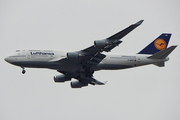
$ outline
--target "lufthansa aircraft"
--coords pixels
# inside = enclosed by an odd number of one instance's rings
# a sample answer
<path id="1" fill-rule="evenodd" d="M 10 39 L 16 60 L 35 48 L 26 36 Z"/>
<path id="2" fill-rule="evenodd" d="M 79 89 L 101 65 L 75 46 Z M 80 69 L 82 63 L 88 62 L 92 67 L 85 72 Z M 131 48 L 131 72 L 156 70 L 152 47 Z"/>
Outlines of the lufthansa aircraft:
<path id="1" fill-rule="evenodd" d="M 140 19 L 140 21 L 136 23 L 131 25 L 123 30 L 105 39 L 101 40 L 95 40 L 93 45 L 85 49 L 78 51 L 72 52 L 68 52 L 48 50 L 18 50 L 12 55 L 5 58 L 5 61 L 14 65 L 22 67 L 22 73 L 25 74 L 25 67 L 38 68 L 46 68 L 56 70 L 63 74 L 54 76 L 54 82 L 61 82 L 70 81 L 73 77 L 77 81 L 71 81 L 71 88 L 80 88 L 89 85 L 87 84 L 96 85 L 103 85 L 107 82 L 101 82 L 95 79 L 93 76 L 94 71 L 103 70 L 116 70 L 129 68 L 141 66 L 151 64 L 162 67 L 166 64 L 164 62 L 169 60 L 168 55 L 178 46 L 172 46 L 167 48 L 169 40 L 170 40 L 171 34 L 167 33 L 163 33 L 147 46 L 138 53 L 133 55 L 129 55 L 109 54 L 107 55 L 103 53 L 110 51 L 121 43 L 122 43 L 121 39 L 134 29 L 140 25 L 144 21 Z"/>

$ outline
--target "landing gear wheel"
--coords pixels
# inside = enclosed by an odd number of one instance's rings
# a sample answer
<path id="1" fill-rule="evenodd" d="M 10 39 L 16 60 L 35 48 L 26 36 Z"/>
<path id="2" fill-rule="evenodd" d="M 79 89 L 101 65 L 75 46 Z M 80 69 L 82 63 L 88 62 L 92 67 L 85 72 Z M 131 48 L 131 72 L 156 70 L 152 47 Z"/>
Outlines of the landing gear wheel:
<path id="1" fill-rule="evenodd" d="M 89 78 L 93 77 L 93 75 L 94 71 L 90 68 L 86 68 L 85 70 L 86 74 L 84 75 L 87 77 L 91 77 Z"/>
<path id="2" fill-rule="evenodd" d="M 22 74 L 26 74 L 24 73 L 26 72 L 23 68 L 22 73 Z"/>
<path id="3" fill-rule="evenodd" d="M 26 71 L 24 70 L 23 69 L 22 74 L 25 74 Z"/>
<path id="4" fill-rule="evenodd" d="M 25 74 L 26 71 L 24 67 L 22 66 L 21 65 L 22 70 L 22 74 Z"/>

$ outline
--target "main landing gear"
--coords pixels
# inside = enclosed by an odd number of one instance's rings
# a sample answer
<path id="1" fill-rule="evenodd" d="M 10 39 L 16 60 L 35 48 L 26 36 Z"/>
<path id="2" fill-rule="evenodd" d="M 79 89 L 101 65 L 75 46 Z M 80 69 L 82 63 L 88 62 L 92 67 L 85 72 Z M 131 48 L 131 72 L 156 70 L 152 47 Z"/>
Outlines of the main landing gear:
<path id="1" fill-rule="evenodd" d="M 24 67 L 22 67 L 23 71 L 22 69 L 22 74 L 25 74 L 26 71 Z"/>
<path id="2" fill-rule="evenodd" d="M 93 74 L 94 72 L 91 68 L 84 65 L 83 68 L 85 71 L 85 76 L 87 77 L 91 77 L 89 78 L 93 77 Z"/>

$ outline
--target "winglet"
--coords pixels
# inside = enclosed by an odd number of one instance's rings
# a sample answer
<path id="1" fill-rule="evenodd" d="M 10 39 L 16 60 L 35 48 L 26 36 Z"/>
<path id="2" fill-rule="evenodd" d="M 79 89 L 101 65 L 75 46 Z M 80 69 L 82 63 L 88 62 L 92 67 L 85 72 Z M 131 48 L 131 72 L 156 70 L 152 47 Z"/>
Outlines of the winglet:
<path id="1" fill-rule="evenodd" d="M 106 81 L 102 83 L 104 83 L 104 85 L 109 81 Z"/>
<path id="2" fill-rule="evenodd" d="M 134 24 L 137 25 L 141 25 L 144 20 L 141 20 L 136 23 Z"/>

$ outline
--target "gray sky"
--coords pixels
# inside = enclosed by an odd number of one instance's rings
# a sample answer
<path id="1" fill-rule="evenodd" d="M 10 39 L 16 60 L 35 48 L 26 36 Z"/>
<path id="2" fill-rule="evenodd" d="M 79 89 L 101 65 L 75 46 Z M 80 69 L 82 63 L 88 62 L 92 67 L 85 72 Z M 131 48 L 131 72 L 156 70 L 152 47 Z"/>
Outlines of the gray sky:
<path id="1" fill-rule="evenodd" d="M 11 54 L 18 49 L 49 49 L 67 51 L 73 51 L 80 50 L 92 45 L 94 40 L 104 39 L 118 32 L 128 26 L 144 18 L 144 23 L 122 39 L 123 43 L 112 51 L 112 53 L 137 53 L 162 33 L 173 33 L 169 45 L 179 45 L 179 41 L 180 35 L 179 31 L 180 25 L 180 2 L 177 0 L 150 0 L 152 1 L 140 0 L 133 1 L 129 0 L 88 0 L 90 1 L 78 0 L 73 1 L 65 0 L 31 0 L 27 1 L 21 0 L 0 0 L 0 38 L 1 42 L 0 47 L 1 54 L 0 63 L 1 78 L 0 83 L 0 120 L 53 120 L 60 120 L 58 119 L 69 120 L 75 119 L 82 120 L 110 120 L 115 120 L 119 119 L 126 120 L 180 120 L 180 77 L 179 73 L 180 69 L 180 57 L 179 52 L 180 48 L 178 46 L 170 56 L 170 61 L 166 62 L 166 67 L 161 68 L 151 65 L 130 69 L 114 71 L 99 71 L 94 74 L 95 78 L 101 81 L 109 81 L 105 86 L 90 86 L 80 89 L 71 89 L 70 82 L 60 84 L 54 83 L 53 76 L 59 74 L 58 72 L 46 69 L 36 69 L 28 68 L 25 75 L 21 75 L 21 68 L 9 64 L 4 61 L 5 57 Z"/>

